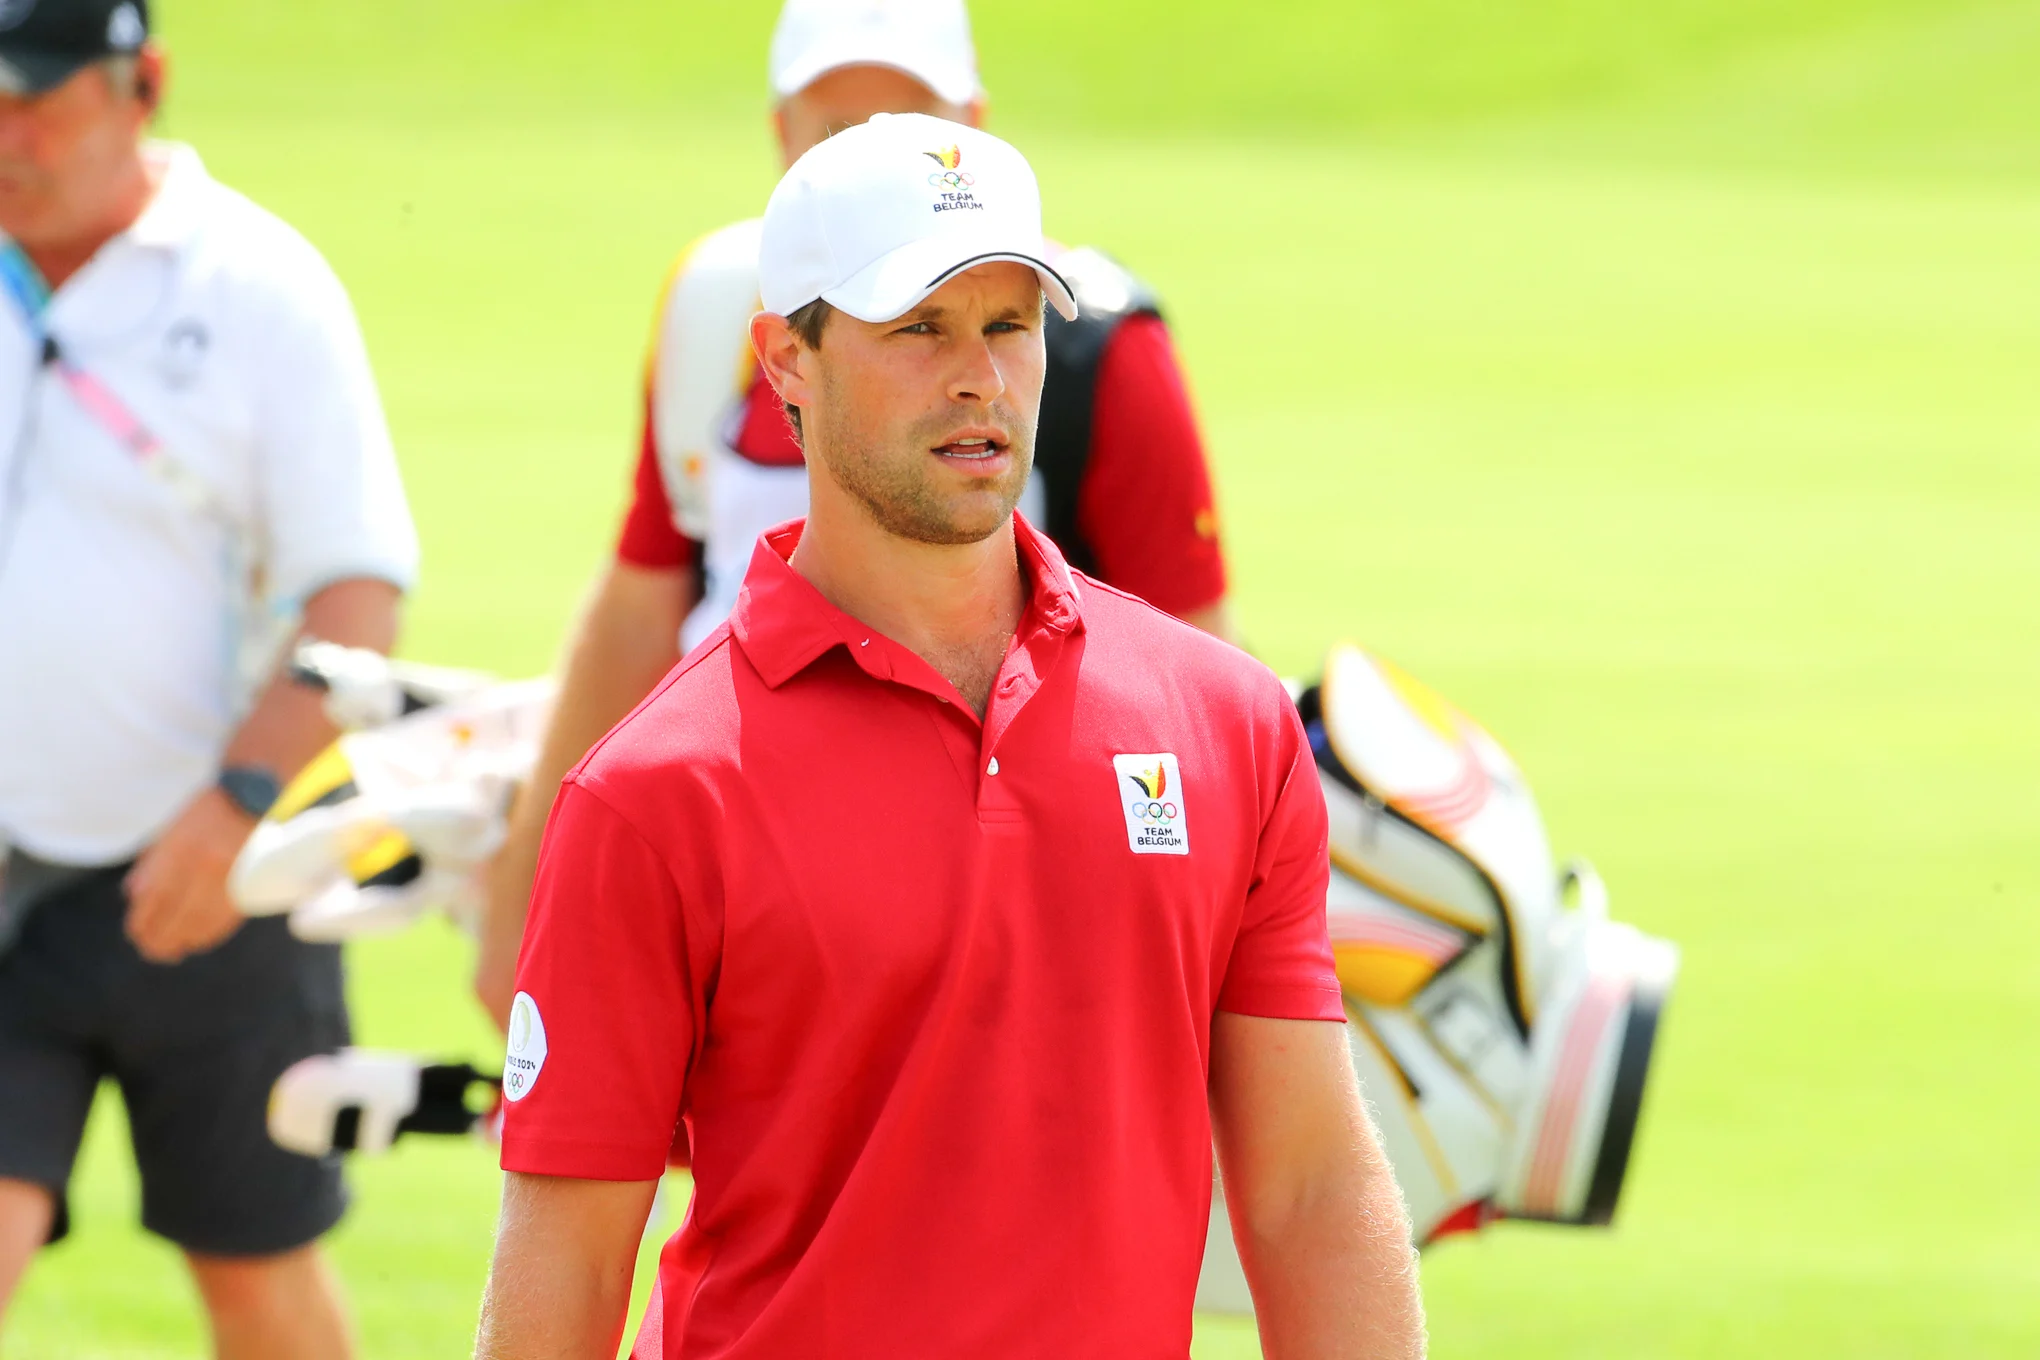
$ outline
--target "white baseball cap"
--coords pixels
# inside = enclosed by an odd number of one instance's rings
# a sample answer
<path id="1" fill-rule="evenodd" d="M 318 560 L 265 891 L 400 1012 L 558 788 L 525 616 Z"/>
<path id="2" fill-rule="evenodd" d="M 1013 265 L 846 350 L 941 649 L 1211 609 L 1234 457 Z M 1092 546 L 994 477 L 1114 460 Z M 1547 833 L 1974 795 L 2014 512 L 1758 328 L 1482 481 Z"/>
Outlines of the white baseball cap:
<path id="1" fill-rule="evenodd" d="M 831 70 L 850 65 L 879 65 L 895 68 L 918 80 L 945 101 L 960 105 L 970 103 L 981 91 L 969 21 L 963 0 L 787 0 L 777 23 L 770 48 L 769 69 L 773 93 L 781 98 L 794 94 Z"/>
<path id="2" fill-rule="evenodd" d="M 1016 149 L 989 133 L 923 114 L 880 114 L 823 141 L 798 159 L 774 189 L 764 215 L 759 255 L 760 297 L 765 310 L 785 316 L 819 298 L 861 321 L 880 322 L 902 316 L 957 273 L 987 262 L 1012 261 L 1033 267 L 1049 300 L 1066 320 L 1078 311 L 1068 285 L 1050 265 L 1042 232 L 1039 188 L 1030 165 Z"/>

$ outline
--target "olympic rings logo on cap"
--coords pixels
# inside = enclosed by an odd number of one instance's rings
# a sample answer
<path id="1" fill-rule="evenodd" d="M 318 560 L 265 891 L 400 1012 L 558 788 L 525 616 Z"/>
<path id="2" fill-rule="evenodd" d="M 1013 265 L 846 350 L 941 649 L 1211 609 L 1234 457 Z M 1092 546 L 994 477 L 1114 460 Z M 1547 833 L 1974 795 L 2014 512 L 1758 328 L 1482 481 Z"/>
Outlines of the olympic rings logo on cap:
<path id="1" fill-rule="evenodd" d="M 953 145 L 935 151 L 927 151 L 922 153 L 943 168 L 928 177 L 928 183 L 933 187 L 946 187 L 957 190 L 973 186 L 975 182 L 971 175 L 959 170 L 962 154 L 959 146 Z"/>
<path id="2" fill-rule="evenodd" d="M 1176 804 L 1172 802 L 1134 800 L 1128 804 L 1128 812 L 1137 819 L 1144 822 L 1157 821 L 1174 821 L 1179 815 L 1179 810 Z"/>

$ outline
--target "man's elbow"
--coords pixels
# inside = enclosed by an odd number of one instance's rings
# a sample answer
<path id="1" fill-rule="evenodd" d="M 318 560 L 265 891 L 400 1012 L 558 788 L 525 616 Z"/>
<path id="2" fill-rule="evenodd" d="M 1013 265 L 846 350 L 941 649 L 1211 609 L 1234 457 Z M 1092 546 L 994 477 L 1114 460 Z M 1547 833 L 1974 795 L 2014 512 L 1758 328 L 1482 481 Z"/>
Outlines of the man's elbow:
<path id="1" fill-rule="evenodd" d="M 1237 1194 L 1229 1184 L 1226 1193 L 1236 1235 L 1249 1239 L 1252 1246 L 1282 1254 L 1298 1250 L 1340 1249 L 1364 1243 L 1379 1251 L 1394 1251 L 1411 1243 L 1411 1226 L 1392 1175 L 1380 1160 L 1355 1147 L 1342 1156 L 1328 1157 L 1308 1167 L 1285 1168 L 1285 1174 L 1263 1176 L 1250 1192 Z"/>
<path id="2" fill-rule="evenodd" d="M 394 647 L 400 626 L 403 589 L 392 581 L 374 577 L 350 577 L 329 583 L 308 598 L 303 609 L 302 631 L 310 637 L 347 646 L 364 648 L 388 654 Z"/>

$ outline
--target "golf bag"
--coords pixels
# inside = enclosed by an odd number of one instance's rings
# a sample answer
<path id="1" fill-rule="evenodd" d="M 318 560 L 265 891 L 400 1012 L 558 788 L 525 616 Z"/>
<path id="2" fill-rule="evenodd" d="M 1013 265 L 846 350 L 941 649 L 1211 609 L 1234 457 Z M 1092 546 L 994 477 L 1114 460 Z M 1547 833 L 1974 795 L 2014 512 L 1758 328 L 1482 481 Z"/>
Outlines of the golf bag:
<path id="1" fill-rule="evenodd" d="M 1499 744 L 1469 718 L 1388 662 L 1346 645 L 1330 652 L 1321 681 L 1297 695 L 1328 806 L 1332 872 L 1327 913 L 1353 1060 L 1421 1244 L 1503 1218 L 1604 1226 L 1612 1219 L 1636 1129 L 1658 1021 L 1678 964 L 1674 946 L 1609 920 L 1601 880 L 1583 861 L 1555 868 L 1528 784 Z M 1219 1195 L 1215 1203 L 1198 1298 L 1202 1309 L 1247 1312 L 1252 1308 Z"/>
<path id="2" fill-rule="evenodd" d="M 471 926 L 479 902 L 476 872 L 503 842 L 511 798 L 535 760 L 555 688 L 549 679 L 504 684 L 478 674 L 388 661 L 376 653 L 308 642 L 294 655 L 290 673 L 297 682 L 325 692 L 328 715 L 345 733 L 292 780 L 239 856 L 228 885 L 239 909 L 250 916 L 289 914 L 292 933 L 311 941 L 333 941 L 402 928 L 437 910 Z"/>
<path id="3" fill-rule="evenodd" d="M 1328 802 L 1332 871 L 1327 913 L 1352 1058 L 1421 1243 L 1504 1218 L 1599 1226 L 1611 1221 L 1628 1164 L 1659 1018 L 1678 966 L 1675 947 L 1608 919 L 1606 890 L 1585 862 L 1555 866 L 1530 788 L 1503 749 L 1472 720 L 1386 661 L 1345 645 L 1330 652 L 1321 682 L 1295 691 Z M 399 664 L 368 654 L 313 643 L 299 650 L 292 674 L 326 691 L 328 712 L 348 732 L 291 784 L 238 861 L 229 886 L 250 914 L 288 912 L 293 933 L 323 941 L 399 929 L 434 911 L 471 921 L 479 871 L 502 841 L 510 796 L 530 768 L 552 699 L 550 681 L 495 683 L 479 675 Z M 382 1150 L 400 1133 L 474 1128 L 471 1068 L 431 1068 L 409 1058 L 353 1052 L 301 1062 L 276 1085 L 271 1136 L 295 1150 Z M 1253 1308 L 1216 1188 L 1198 1307 L 1244 1314 Z"/>

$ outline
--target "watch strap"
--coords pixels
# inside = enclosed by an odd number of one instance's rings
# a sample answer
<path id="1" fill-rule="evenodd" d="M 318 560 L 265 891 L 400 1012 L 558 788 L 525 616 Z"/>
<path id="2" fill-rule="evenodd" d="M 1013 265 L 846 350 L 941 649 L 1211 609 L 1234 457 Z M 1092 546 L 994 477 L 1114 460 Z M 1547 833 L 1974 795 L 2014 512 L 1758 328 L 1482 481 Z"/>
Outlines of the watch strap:
<path id="1" fill-rule="evenodd" d="M 216 786 L 236 807 L 255 820 L 263 819 L 279 799 L 282 789 L 281 781 L 272 771 L 256 765 L 230 765 L 221 770 Z"/>

